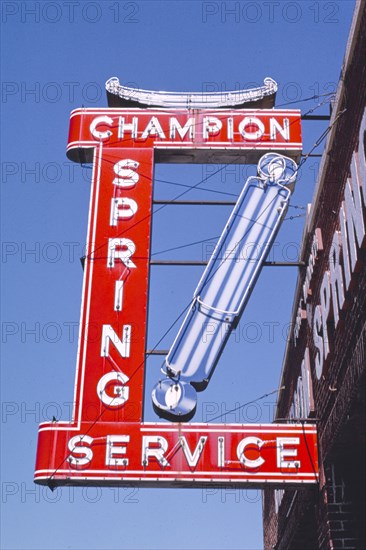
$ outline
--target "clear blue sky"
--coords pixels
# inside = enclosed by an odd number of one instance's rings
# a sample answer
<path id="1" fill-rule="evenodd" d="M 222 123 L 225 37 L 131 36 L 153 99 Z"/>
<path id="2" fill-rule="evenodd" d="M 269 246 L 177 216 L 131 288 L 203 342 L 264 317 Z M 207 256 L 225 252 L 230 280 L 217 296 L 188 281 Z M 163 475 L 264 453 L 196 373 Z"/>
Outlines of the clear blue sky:
<path id="1" fill-rule="evenodd" d="M 106 107 L 104 84 L 110 76 L 118 76 L 122 83 L 149 89 L 194 91 L 244 88 L 269 76 L 278 82 L 277 106 L 292 101 L 291 108 L 312 109 L 322 100 L 299 101 L 334 90 L 338 81 L 354 6 L 354 1 L 182 2 L 138 1 L 62 2 L 2 1 L 2 15 L 2 331 L 2 548 L 7 549 L 223 549 L 259 549 L 263 546 L 260 491 L 124 489 L 59 489 L 53 493 L 32 483 L 39 422 L 55 417 L 70 420 L 78 339 L 72 328 L 78 323 L 81 297 L 82 270 L 79 262 L 86 236 L 90 171 L 68 162 L 65 153 L 70 111 L 78 107 Z M 263 271 L 238 330 L 231 339 L 208 389 L 202 395 L 196 420 L 206 419 L 277 389 L 296 278 L 295 268 L 268 268 Z M 154 217 L 153 253 L 219 235 L 229 213 L 226 207 L 188 208 L 168 206 Z M 152 267 L 149 347 L 153 347 L 190 299 L 201 272 L 198 268 Z M 154 197 L 170 199 L 186 189 L 158 179 L 192 186 L 219 167 L 157 165 Z M 250 169 L 238 166 L 223 170 L 203 185 L 213 192 L 194 190 L 185 198 L 230 198 L 239 192 Z M 284 222 L 271 259 L 296 260 L 304 221 L 303 217 Z M 291 204 L 305 207 L 312 197 L 319 159 L 311 159 L 305 163 Z M 274 395 L 225 418 L 230 422 L 263 422 L 272 421 Z M 308 151 L 327 126 L 324 122 L 303 122 L 304 152 Z M 154 257 L 205 260 L 206 252 L 201 244 Z M 161 359 L 149 360 L 148 384 L 156 380 Z M 171 331 L 160 347 L 168 347 L 175 334 Z M 147 420 L 154 419 L 147 399 Z M 289 215 L 299 215 L 304 211 L 291 209 Z M 315 112 L 328 113 L 327 104 Z"/>

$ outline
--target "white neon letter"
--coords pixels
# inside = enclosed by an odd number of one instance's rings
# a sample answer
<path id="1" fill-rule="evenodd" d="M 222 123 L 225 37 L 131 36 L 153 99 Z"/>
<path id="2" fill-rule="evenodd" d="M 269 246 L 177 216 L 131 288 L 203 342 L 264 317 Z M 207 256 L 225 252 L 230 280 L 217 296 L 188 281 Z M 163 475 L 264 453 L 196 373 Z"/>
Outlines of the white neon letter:
<path id="1" fill-rule="evenodd" d="M 301 464 L 300 461 L 287 461 L 286 458 L 289 457 L 297 457 L 297 448 L 284 449 L 284 445 L 299 445 L 299 438 L 277 437 L 277 467 L 281 469 L 286 468 L 294 468 L 299 469 Z"/>
<path id="2" fill-rule="evenodd" d="M 167 440 L 163 437 L 159 436 L 143 436 L 142 441 L 142 465 L 147 466 L 149 462 L 149 457 L 154 457 L 161 465 L 165 467 L 170 465 L 164 456 L 168 448 L 168 444 Z M 155 447 L 150 447 L 150 443 L 151 444 L 155 445 Z"/>
<path id="3" fill-rule="evenodd" d="M 125 123 L 125 118 L 123 117 L 119 117 L 118 134 L 118 138 L 123 139 L 124 137 L 124 133 L 128 131 L 132 132 L 131 133 L 131 138 L 135 139 L 137 137 L 138 133 L 138 120 L 137 116 L 132 118 L 132 123 Z"/>
<path id="4" fill-rule="evenodd" d="M 102 329 L 101 350 L 101 357 L 108 357 L 109 355 L 110 341 L 115 346 L 121 357 L 126 358 L 130 356 L 131 329 L 131 325 L 123 325 L 122 331 L 123 335 L 122 340 L 118 338 L 116 333 L 110 325 L 103 325 Z"/>
<path id="5" fill-rule="evenodd" d="M 123 197 L 123 198 L 111 198 L 110 221 L 110 226 L 117 226 L 119 219 L 129 219 L 133 217 L 136 213 L 138 209 L 138 206 L 135 200 L 128 198 Z"/>
<path id="6" fill-rule="evenodd" d="M 210 116 L 208 116 L 203 118 L 203 135 L 204 139 L 208 139 L 210 135 L 217 135 L 220 131 L 222 127 L 222 123 L 221 120 L 216 117 Z"/>
<path id="7" fill-rule="evenodd" d="M 180 436 L 180 443 L 187 462 L 190 467 L 196 467 L 202 453 L 204 447 L 207 440 L 207 436 L 202 436 L 198 442 L 196 447 L 192 454 L 187 442 L 185 436 Z"/>
<path id="8" fill-rule="evenodd" d="M 194 133 L 195 128 L 194 123 L 194 118 L 189 118 L 183 127 L 181 126 L 179 122 L 175 117 L 170 117 L 170 139 L 176 139 L 176 135 L 177 131 L 179 135 L 183 141 L 188 131 L 189 133 L 189 138 L 191 141 L 194 137 Z"/>
<path id="9" fill-rule="evenodd" d="M 287 142 L 290 138 L 289 123 L 289 119 L 285 118 L 283 120 L 283 128 L 280 124 L 275 118 L 270 118 L 270 136 L 271 140 L 275 141 L 277 136 L 277 131 Z"/>
<path id="10" fill-rule="evenodd" d="M 100 124 L 105 124 L 109 126 L 113 126 L 113 120 L 111 117 L 107 116 L 100 116 L 98 117 L 97 117 L 91 122 L 90 127 L 90 131 L 93 136 L 97 139 L 101 141 L 104 141 L 108 139 L 112 134 L 113 133 L 109 130 L 102 132 L 97 130 L 97 126 Z"/>
<path id="11" fill-rule="evenodd" d="M 227 120 L 227 138 L 228 140 L 232 140 L 234 136 L 234 127 L 233 118 L 231 117 L 230 116 Z"/>
<path id="12" fill-rule="evenodd" d="M 244 455 L 246 447 L 250 445 L 255 446 L 260 450 L 264 442 L 258 437 L 251 436 L 245 438 L 241 440 L 237 447 L 237 456 L 240 462 L 245 466 L 249 468 L 258 468 L 265 462 L 263 458 L 259 456 L 256 460 L 249 459 Z"/>
<path id="13" fill-rule="evenodd" d="M 256 140 L 260 138 L 265 133 L 265 129 L 263 122 L 256 117 L 246 117 L 239 123 L 239 131 L 243 138 L 247 140 Z M 251 127 L 256 126 L 258 130 L 250 129 L 249 131 L 245 128 L 250 125 Z"/>
<path id="14" fill-rule="evenodd" d="M 124 281 L 122 280 L 116 280 L 115 283 L 114 304 L 114 310 L 116 311 L 120 311 L 122 310 L 123 300 L 123 295 Z"/>
<path id="15" fill-rule="evenodd" d="M 165 133 L 164 132 L 158 119 L 154 116 L 150 118 L 150 120 L 145 129 L 141 137 L 142 139 L 146 139 L 149 136 L 153 135 L 157 135 L 162 139 L 166 139 Z"/>
<path id="16" fill-rule="evenodd" d="M 115 455 L 126 455 L 126 446 L 113 445 L 116 443 L 129 443 L 130 439 L 130 435 L 108 435 L 106 442 L 106 453 L 105 464 L 108 466 L 128 466 L 128 458 L 115 458 Z"/>
<path id="17" fill-rule="evenodd" d="M 218 467 L 223 468 L 225 465 L 225 441 L 224 437 L 220 436 L 219 438 L 218 436 Z"/>
<path id="18" fill-rule="evenodd" d="M 131 268 L 136 268 L 136 265 L 132 262 L 131 258 L 135 252 L 136 247 L 133 241 L 129 239 L 123 238 L 110 238 L 108 241 L 108 248 L 107 267 L 111 268 L 115 266 L 115 260 L 117 259 L 123 262 L 126 267 Z"/>
<path id="19" fill-rule="evenodd" d="M 120 187 L 127 189 L 133 188 L 139 180 L 139 175 L 136 171 L 139 166 L 139 162 L 135 161 L 131 159 L 124 159 L 119 161 L 114 165 L 113 169 L 115 173 L 118 177 L 114 178 L 112 183 Z"/>
<path id="20" fill-rule="evenodd" d="M 125 385 L 129 379 L 124 373 L 120 372 L 110 372 L 101 377 L 98 383 L 97 388 L 97 393 L 99 398 L 106 406 L 111 407 L 119 407 L 125 404 L 129 397 L 129 388 Z M 112 396 L 108 395 L 106 391 L 107 386 L 112 382 L 116 383 L 115 384 L 113 390 L 114 395 Z"/>
<path id="21" fill-rule="evenodd" d="M 91 445 L 93 441 L 93 438 L 87 435 L 78 435 L 71 438 L 68 443 L 68 449 L 71 454 L 66 458 L 72 467 L 85 466 L 90 463 L 93 457 L 93 451 L 88 447 L 79 444 L 84 443 L 82 444 Z M 81 457 L 75 456 L 73 455 L 82 455 Z"/>

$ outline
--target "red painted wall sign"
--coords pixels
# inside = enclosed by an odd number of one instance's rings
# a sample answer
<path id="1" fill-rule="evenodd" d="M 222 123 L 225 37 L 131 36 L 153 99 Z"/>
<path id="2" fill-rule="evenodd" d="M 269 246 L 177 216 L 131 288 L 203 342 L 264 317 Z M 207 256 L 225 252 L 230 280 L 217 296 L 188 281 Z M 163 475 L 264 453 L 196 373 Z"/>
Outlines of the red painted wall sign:
<path id="1" fill-rule="evenodd" d="M 265 425 L 154 423 L 143 421 L 143 409 L 152 193 L 154 161 L 178 162 L 218 162 L 218 158 L 227 162 L 255 162 L 265 151 L 279 151 L 297 159 L 301 153 L 300 111 L 246 110 L 225 111 L 120 109 L 79 109 L 71 113 L 68 155 L 71 160 L 93 162 L 87 250 L 85 264 L 73 418 L 70 422 L 47 422 L 40 425 L 35 477 L 37 483 L 56 485 L 67 484 L 123 485 L 133 483 L 150 486 L 155 484 L 192 486 L 197 483 L 291 484 L 312 483 L 317 480 L 316 428 L 311 425 Z"/>

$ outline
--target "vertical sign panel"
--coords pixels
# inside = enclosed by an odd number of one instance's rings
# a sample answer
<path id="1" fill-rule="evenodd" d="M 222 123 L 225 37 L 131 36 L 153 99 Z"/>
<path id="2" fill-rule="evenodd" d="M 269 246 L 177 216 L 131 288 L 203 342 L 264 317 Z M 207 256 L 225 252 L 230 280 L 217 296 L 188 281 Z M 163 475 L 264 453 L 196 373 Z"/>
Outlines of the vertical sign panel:
<path id="1" fill-rule="evenodd" d="M 145 340 L 147 309 L 147 298 L 152 188 L 153 150 L 107 149 L 101 145 L 95 150 L 88 241 L 85 262 L 85 275 L 81 324 L 81 335 L 75 398 L 76 405 L 75 418 L 91 421 L 142 421 Z"/>

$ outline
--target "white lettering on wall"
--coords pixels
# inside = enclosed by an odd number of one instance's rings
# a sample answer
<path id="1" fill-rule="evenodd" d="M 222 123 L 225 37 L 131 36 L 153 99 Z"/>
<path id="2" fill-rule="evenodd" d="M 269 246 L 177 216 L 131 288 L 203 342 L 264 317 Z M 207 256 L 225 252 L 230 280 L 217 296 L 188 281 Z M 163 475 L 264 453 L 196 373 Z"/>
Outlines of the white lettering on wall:
<path id="1" fill-rule="evenodd" d="M 320 298 L 321 312 L 324 352 L 323 357 L 325 362 L 329 354 L 330 349 L 329 342 L 328 323 L 328 319 L 330 312 L 330 298 L 331 294 L 330 289 L 330 279 L 329 272 L 325 270 L 320 290 Z"/>
<path id="2" fill-rule="evenodd" d="M 322 374 L 324 356 L 323 351 L 323 340 L 321 334 L 322 323 L 321 318 L 321 309 L 320 305 L 317 305 L 314 312 L 313 323 L 313 338 L 314 344 L 317 349 L 315 357 L 315 367 L 317 378 L 320 379 Z"/>
<path id="3" fill-rule="evenodd" d="M 356 166 L 358 175 L 358 179 L 362 190 L 364 207 L 366 207 L 366 154 L 365 147 L 366 125 L 366 110 L 365 110 L 361 124 L 360 128 L 359 137 L 359 142 L 358 151 L 355 155 L 356 161 Z"/>
<path id="4" fill-rule="evenodd" d="M 346 216 L 344 208 L 342 203 L 339 213 L 339 221 L 341 236 L 342 246 L 343 266 L 345 281 L 345 286 L 346 290 L 349 288 L 351 280 L 351 272 L 350 265 L 348 257 L 348 240 L 347 233 Z"/>
<path id="5" fill-rule="evenodd" d="M 355 166 L 355 160 L 354 156 L 351 165 L 351 179 L 346 180 L 344 208 L 346 213 L 346 218 L 348 238 L 348 242 L 350 257 L 350 268 L 352 272 L 356 268 L 358 247 L 362 247 L 365 235 L 365 226 L 362 214 L 362 209 L 360 187 L 358 182 L 356 169 Z"/>
<path id="6" fill-rule="evenodd" d="M 339 311 L 342 310 L 345 300 L 344 289 L 341 265 L 340 264 L 341 236 L 339 231 L 335 231 L 330 251 L 329 260 L 330 283 L 332 292 L 332 300 L 334 323 L 335 328 L 337 327 L 339 320 Z"/>
<path id="7" fill-rule="evenodd" d="M 309 349 L 307 346 L 304 356 L 301 367 L 301 378 L 304 400 L 303 402 L 304 408 L 300 413 L 300 418 L 304 419 L 309 417 L 314 411 L 314 405 L 313 388 L 311 372 L 310 363 L 310 358 Z"/>
<path id="8" fill-rule="evenodd" d="M 275 513 L 278 514 L 279 509 L 285 492 L 283 489 L 279 489 L 281 490 L 274 490 L 274 494 L 275 508 Z"/>
<path id="9" fill-rule="evenodd" d="M 366 111 L 365 110 L 360 129 L 358 151 L 353 153 L 350 168 L 350 175 L 346 182 L 343 201 L 339 211 L 339 229 L 334 232 L 329 254 L 329 271 L 324 271 L 320 292 L 320 305 L 315 306 L 313 318 L 313 341 L 316 348 L 315 361 L 316 378 L 320 379 L 323 374 L 324 364 L 330 352 L 330 345 L 328 327 L 328 319 L 332 316 L 334 320 L 334 328 L 336 329 L 339 323 L 341 313 L 346 301 L 346 293 L 350 288 L 353 275 L 356 270 L 359 259 L 360 249 L 365 246 L 366 236 L 366 222 L 365 218 L 366 196 L 365 187 L 366 166 L 365 149 Z M 303 298 L 309 288 L 308 271 L 311 277 L 312 269 L 308 270 L 313 261 L 310 256 L 307 275 L 303 290 Z"/>

